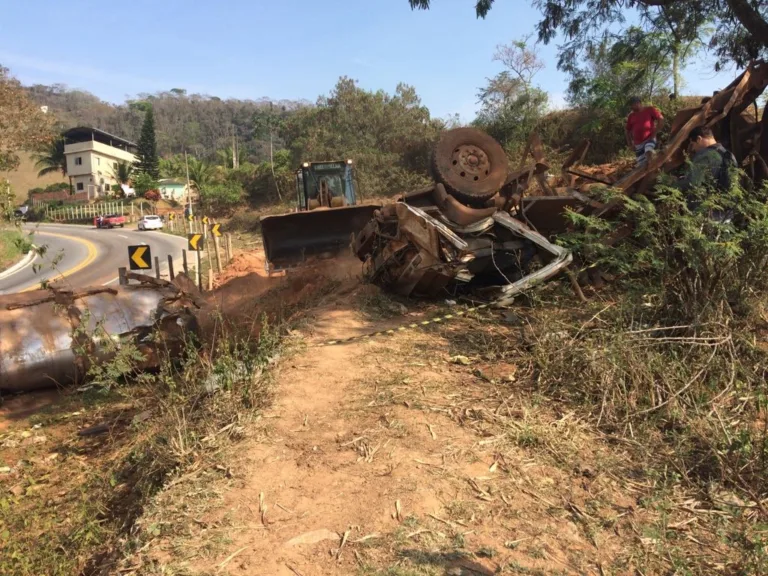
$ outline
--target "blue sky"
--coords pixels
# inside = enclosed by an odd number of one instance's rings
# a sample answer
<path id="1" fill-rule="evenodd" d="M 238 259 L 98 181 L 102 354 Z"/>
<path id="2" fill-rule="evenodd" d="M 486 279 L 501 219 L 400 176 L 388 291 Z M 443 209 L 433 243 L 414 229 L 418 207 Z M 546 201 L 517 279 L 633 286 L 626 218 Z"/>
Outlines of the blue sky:
<path id="1" fill-rule="evenodd" d="M 435 117 L 459 113 L 464 121 L 472 118 L 476 109 L 476 89 L 502 68 L 492 57 L 496 46 L 533 32 L 540 13 L 522 0 L 499 0 L 485 21 L 474 18 L 474 0 L 433 0 L 432 10 L 411 12 L 407 0 L 289 0 L 275 1 L 225 0 L 219 3 L 175 0 L 91 1 L 26 0 L 6 3 L 0 23 L 0 62 L 24 83 L 59 83 L 89 91 L 110 102 L 120 102 L 139 93 L 179 88 L 220 97 L 316 100 L 317 95 L 329 92 L 341 74 L 357 79 L 363 88 L 393 91 L 399 81 L 413 85 Z M 732 69 L 716 75 L 711 60 L 704 59 L 687 68 L 685 93 L 706 94 L 729 83 L 735 75 Z M 550 93 L 555 105 L 562 105 L 567 78 L 556 69 L 556 42 L 539 48 L 547 68 L 536 77 L 536 82 Z"/>

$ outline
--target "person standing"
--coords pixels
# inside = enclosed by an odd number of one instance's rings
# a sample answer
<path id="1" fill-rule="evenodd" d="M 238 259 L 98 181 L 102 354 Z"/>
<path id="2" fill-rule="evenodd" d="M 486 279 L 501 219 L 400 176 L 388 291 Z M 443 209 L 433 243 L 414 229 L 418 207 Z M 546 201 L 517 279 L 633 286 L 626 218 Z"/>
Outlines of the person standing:
<path id="1" fill-rule="evenodd" d="M 631 111 L 627 118 L 625 132 L 628 146 L 635 151 L 637 163 L 641 164 L 650 161 L 657 146 L 657 133 L 663 128 L 664 119 L 660 111 L 652 106 L 643 106 L 642 100 L 638 97 L 632 97 L 629 102 Z"/>
<path id="2" fill-rule="evenodd" d="M 702 187 L 705 193 L 715 191 L 722 193 L 730 191 L 733 181 L 734 172 L 738 167 L 735 156 L 718 142 L 710 128 L 701 126 L 693 129 L 690 133 L 688 139 L 688 149 L 691 156 L 683 177 L 673 185 L 683 192 L 688 194 L 687 203 L 690 210 L 698 210 L 703 200 Z M 711 210 L 709 217 L 718 222 L 729 222 L 733 219 L 734 213 L 730 208 L 723 210 Z"/>
<path id="3" fill-rule="evenodd" d="M 675 185 L 684 192 L 703 186 L 708 186 L 720 192 L 727 192 L 731 185 L 731 170 L 738 167 L 735 157 L 722 144 L 718 143 L 711 129 L 707 127 L 699 127 L 693 129 L 688 136 L 688 145 L 691 158 L 684 175 Z"/>

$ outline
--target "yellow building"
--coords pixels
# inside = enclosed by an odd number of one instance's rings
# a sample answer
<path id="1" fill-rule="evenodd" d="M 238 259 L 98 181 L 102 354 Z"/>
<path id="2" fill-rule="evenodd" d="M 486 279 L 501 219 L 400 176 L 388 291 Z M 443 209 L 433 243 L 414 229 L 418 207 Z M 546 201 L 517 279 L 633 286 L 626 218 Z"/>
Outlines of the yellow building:
<path id="1" fill-rule="evenodd" d="M 67 163 L 67 174 L 75 192 L 87 192 L 88 199 L 94 199 L 104 195 L 111 191 L 111 186 L 118 183 L 114 176 L 118 162 L 136 163 L 136 144 L 98 129 L 85 127 L 75 127 L 63 133 L 65 145 L 64 150 Z"/>

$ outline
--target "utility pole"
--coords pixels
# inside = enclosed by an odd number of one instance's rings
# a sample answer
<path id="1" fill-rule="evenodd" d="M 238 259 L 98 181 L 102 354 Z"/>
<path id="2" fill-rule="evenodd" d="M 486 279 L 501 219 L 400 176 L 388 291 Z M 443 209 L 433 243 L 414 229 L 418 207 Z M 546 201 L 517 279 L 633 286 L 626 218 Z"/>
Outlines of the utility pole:
<path id="1" fill-rule="evenodd" d="M 192 198 L 190 182 L 189 175 L 189 171 L 187 153 L 185 149 L 184 153 L 186 170 L 187 193 L 188 195 L 188 205 L 189 215 L 192 215 Z"/>
<path id="2" fill-rule="evenodd" d="M 273 104 L 270 100 L 270 110 L 269 121 L 268 125 L 270 136 L 270 160 L 271 170 L 277 193 L 280 201 L 282 202 L 282 196 L 280 192 L 278 183 L 276 179 L 274 168 L 273 153 L 273 143 L 272 124 L 273 108 Z"/>
<path id="3" fill-rule="evenodd" d="M 237 141 L 235 133 L 235 129 L 234 124 L 231 124 L 232 130 L 232 155 L 233 169 L 239 169 L 239 160 L 237 150 Z"/>

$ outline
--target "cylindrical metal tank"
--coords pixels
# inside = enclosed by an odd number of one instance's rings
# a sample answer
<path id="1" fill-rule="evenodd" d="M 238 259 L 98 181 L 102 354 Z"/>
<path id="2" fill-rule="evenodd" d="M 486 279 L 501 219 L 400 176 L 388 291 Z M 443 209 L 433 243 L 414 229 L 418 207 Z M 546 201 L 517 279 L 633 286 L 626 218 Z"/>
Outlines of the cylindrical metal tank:
<path id="1" fill-rule="evenodd" d="M 174 331 L 173 338 L 196 325 L 194 317 L 190 310 L 192 303 L 178 287 L 170 283 L 153 282 L 112 288 L 87 288 L 74 292 L 51 289 L 0 296 L 0 392 L 21 392 L 56 386 L 69 386 L 83 382 L 92 363 L 108 361 L 114 346 L 104 346 L 104 338 L 119 341 L 132 340 L 145 354 L 146 360 L 142 368 L 152 365 L 156 360 L 149 347 L 143 344 L 155 330 Z"/>

